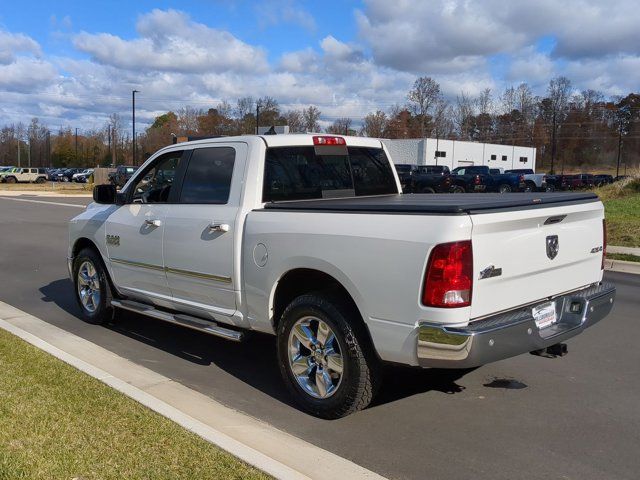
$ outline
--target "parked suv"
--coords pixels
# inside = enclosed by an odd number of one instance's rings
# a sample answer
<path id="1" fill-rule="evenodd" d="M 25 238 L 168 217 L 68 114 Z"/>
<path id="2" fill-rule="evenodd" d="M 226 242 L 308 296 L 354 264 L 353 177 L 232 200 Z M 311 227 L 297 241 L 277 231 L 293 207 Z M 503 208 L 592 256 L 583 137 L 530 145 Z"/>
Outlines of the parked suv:
<path id="1" fill-rule="evenodd" d="M 47 181 L 47 174 L 45 168 L 21 168 L 15 167 L 6 171 L 0 172 L 0 181 L 4 183 L 16 183 L 20 182 L 43 183 Z"/>

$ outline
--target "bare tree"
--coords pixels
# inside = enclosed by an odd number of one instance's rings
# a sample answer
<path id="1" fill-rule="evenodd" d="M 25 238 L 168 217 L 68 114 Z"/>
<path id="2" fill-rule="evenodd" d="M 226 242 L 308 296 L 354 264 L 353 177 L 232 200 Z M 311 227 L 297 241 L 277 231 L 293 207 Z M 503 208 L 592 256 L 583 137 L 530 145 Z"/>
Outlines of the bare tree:
<path id="1" fill-rule="evenodd" d="M 304 128 L 306 132 L 320 132 L 320 126 L 318 122 L 320 118 L 321 113 L 319 109 L 314 106 L 309 106 L 308 108 L 303 110 L 303 114 Z"/>
<path id="2" fill-rule="evenodd" d="M 472 100 L 468 93 L 462 91 L 456 98 L 456 104 L 452 112 L 453 121 L 458 132 L 459 137 L 464 140 L 471 138 L 471 134 L 472 118 L 474 113 Z"/>
<path id="3" fill-rule="evenodd" d="M 551 168 L 551 172 L 554 173 L 554 163 L 556 158 L 557 142 L 557 136 L 558 124 L 561 124 L 564 120 L 566 113 L 567 106 L 571 90 L 571 83 L 568 78 L 562 76 L 551 79 L 547 90 L 552 121 Z"/>
<path id="4" fill-rule="evenodd" d="M 291 133 L 301 133 L 305 131 L 304 124 L 304 116 L 301 110 L 290 110 L 284 114 L 284 117 Z"/>
<path id="5" fill-rule="evenodd" d="M 260 122 L 261 126 L 268 126 L 275 125 L 279 123 L 280 115 L 279 106 L 278 102 L 274 98 L 267 96 L 258 99 L 257 104 L 260 109 Z"/>
<path id="6" fill-rule="evenodd" d="M 364 118 L 362 130 L 362 134 L 366 136 L 371 137 L 379 138 L 383 137 L 388 124 L 388 119 L 386 114 L 382 111 L 379 110 L 374 113 L 370 113 Z"/>
<path id="7" fill-rule="evenodd" d="M 427 117 L 431 109 L 441 96 L 440 87 L 438 83 L 430 77 L 419 77 L 414 83 L 412 90 L 408 93 L 408 98 L 412 112 L 420 118 L 421 136 L 425 137 L 427 133 Z"/>
<path id="8" fill-rule="evenodd" d="M 352 120 L 346 117 L 342 117 L 335 120 L 331 126 L 326 129 L 327 133 L 344 135 L 348 135 L 352 132 L 351 130 Z"/>
<path id="9" fill-rule="evenodd" d="M 246 96 L 248 97 L 243 97 L 238 99 L 236 105 L 235 114 L 238 119 L 243 119 L 247 115 L 253 113 L 254 105 L 254 99 L 250 96 Z"/>
<path id="10" fill-rule="evenodd" d="M 204 115 L 203 111 L 190 106 L 186 106 L 178 110 L 178 125 L 180 129 L 182 134 L 187 135 L 193 135 L 198 133 L 198 117 Z"/>
<path id="11" fill-rule="evenodd" d="M 521 83 L 515 91 L 515 108 L 520 111 L 525 118 L 529 121 L 531 121 L 535 111 L 535 100 L 532 92 L 529 86 L 525 83 Z"/>
<path id="12" fill-rule="evenodd" d="M 478 111 L 480 115 L 493 113 L 493 109 L 494 107 L 492 94 L 490 88 L 485 88 L 480 94 L 476 100 Z"/>
<path id="13" fill-rule="evenodd" d="M 516 98 L 517 96 L 515 88 L 512 85 L 506 88 L 501 97 L 501 107 L 500 109 L 503 114 L 510 114 L 513 110 L 517 108 L 516 106 L 517 102 Z"/>

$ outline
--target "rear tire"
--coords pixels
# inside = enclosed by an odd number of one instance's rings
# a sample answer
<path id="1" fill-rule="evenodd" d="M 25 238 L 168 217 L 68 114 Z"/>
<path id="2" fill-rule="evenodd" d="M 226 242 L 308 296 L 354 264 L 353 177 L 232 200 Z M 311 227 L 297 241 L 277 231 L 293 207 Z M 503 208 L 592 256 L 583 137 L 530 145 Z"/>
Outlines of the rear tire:
<path id="1" fill-rule="evenodd" d="M 40 184 L 45 183 L 46 179 L 42 177 L 38 177 L 40 178 L 37 178 L 35 183 Z"/>
<path id="2" fill-rule="evenodd" d="M 455 185 L 451 187 L 451 193 L 465 193 L 465 188 L 459 185 Z"/>
<path id="3" fill-rule="evenodd" d="M 434 189 L 431 187 L 426 187 L 420 191 L 422 192 L 420 193 L 428 194 L 432 194 L 436 193 Z"/>
<path id="4" fill-rule="evenodd" d="M 372 400 L 379 384 L 378 363 L 361 320 L 349 305 L 339 297 L 321 292 L 299 296 L 285 309 L 277 330 L 278 360 L 282 376 L 288 389 L 301 408 L 315 416 L 326 419 L 337 419 L 366 408 Z"/>
<path id="5" fill-rule="evenodd" d="M 512 192 L 512 189 L 510 185 L 506 184 L 503 184 L 499 186 L 499 193 L 508 193 Z"/>
<path id="6" fill-rule="evenodd" d="M 103 324 L 113 318 L 113 309 L 111 305 L 112 295 L 105 267 L 99 254 L 93 248 L 85 248 L 75 257 L 73 267 L 74 288 L 76 300 L 80 308 L 83 319 L 87 322 L 93 324 Z"/>

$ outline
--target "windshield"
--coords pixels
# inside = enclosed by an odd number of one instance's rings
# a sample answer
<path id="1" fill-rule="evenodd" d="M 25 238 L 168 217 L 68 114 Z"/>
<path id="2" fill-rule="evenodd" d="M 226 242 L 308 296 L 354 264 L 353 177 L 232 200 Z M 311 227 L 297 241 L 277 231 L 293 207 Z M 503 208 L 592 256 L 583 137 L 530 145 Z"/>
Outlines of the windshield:
<path id="1" fill-rule="evenodd" d="M 263 202 L 309 199 L 315 199 L 372 195 L 397 194 L 398 190 L 390 164 L 383 150 L 379 148 L 357 147 L 349 147 L 345 153 L 333 154 L 323 154 L 321 148 L 307 147 L 276 147 L 267 149 L 263 190 Z"/>

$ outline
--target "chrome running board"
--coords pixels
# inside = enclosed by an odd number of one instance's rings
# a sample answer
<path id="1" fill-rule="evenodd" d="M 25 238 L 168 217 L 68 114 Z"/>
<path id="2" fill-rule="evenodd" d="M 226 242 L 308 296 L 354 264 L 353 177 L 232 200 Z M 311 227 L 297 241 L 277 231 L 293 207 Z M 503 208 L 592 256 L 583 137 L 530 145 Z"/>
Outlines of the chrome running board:
<path id="1" fill-rule="evenodd" d="M 215 322 L 184 314 L 176 314 L 160 310 L 150 305 L 130 300 L 112 300 L 111 305 L 115 307 L 130 311 L 167 322 L 189 328 L 232 341 L 239 342 L 243 340 L 244 335 L 242 332 L 227 328 L 221 326 Z"/>

